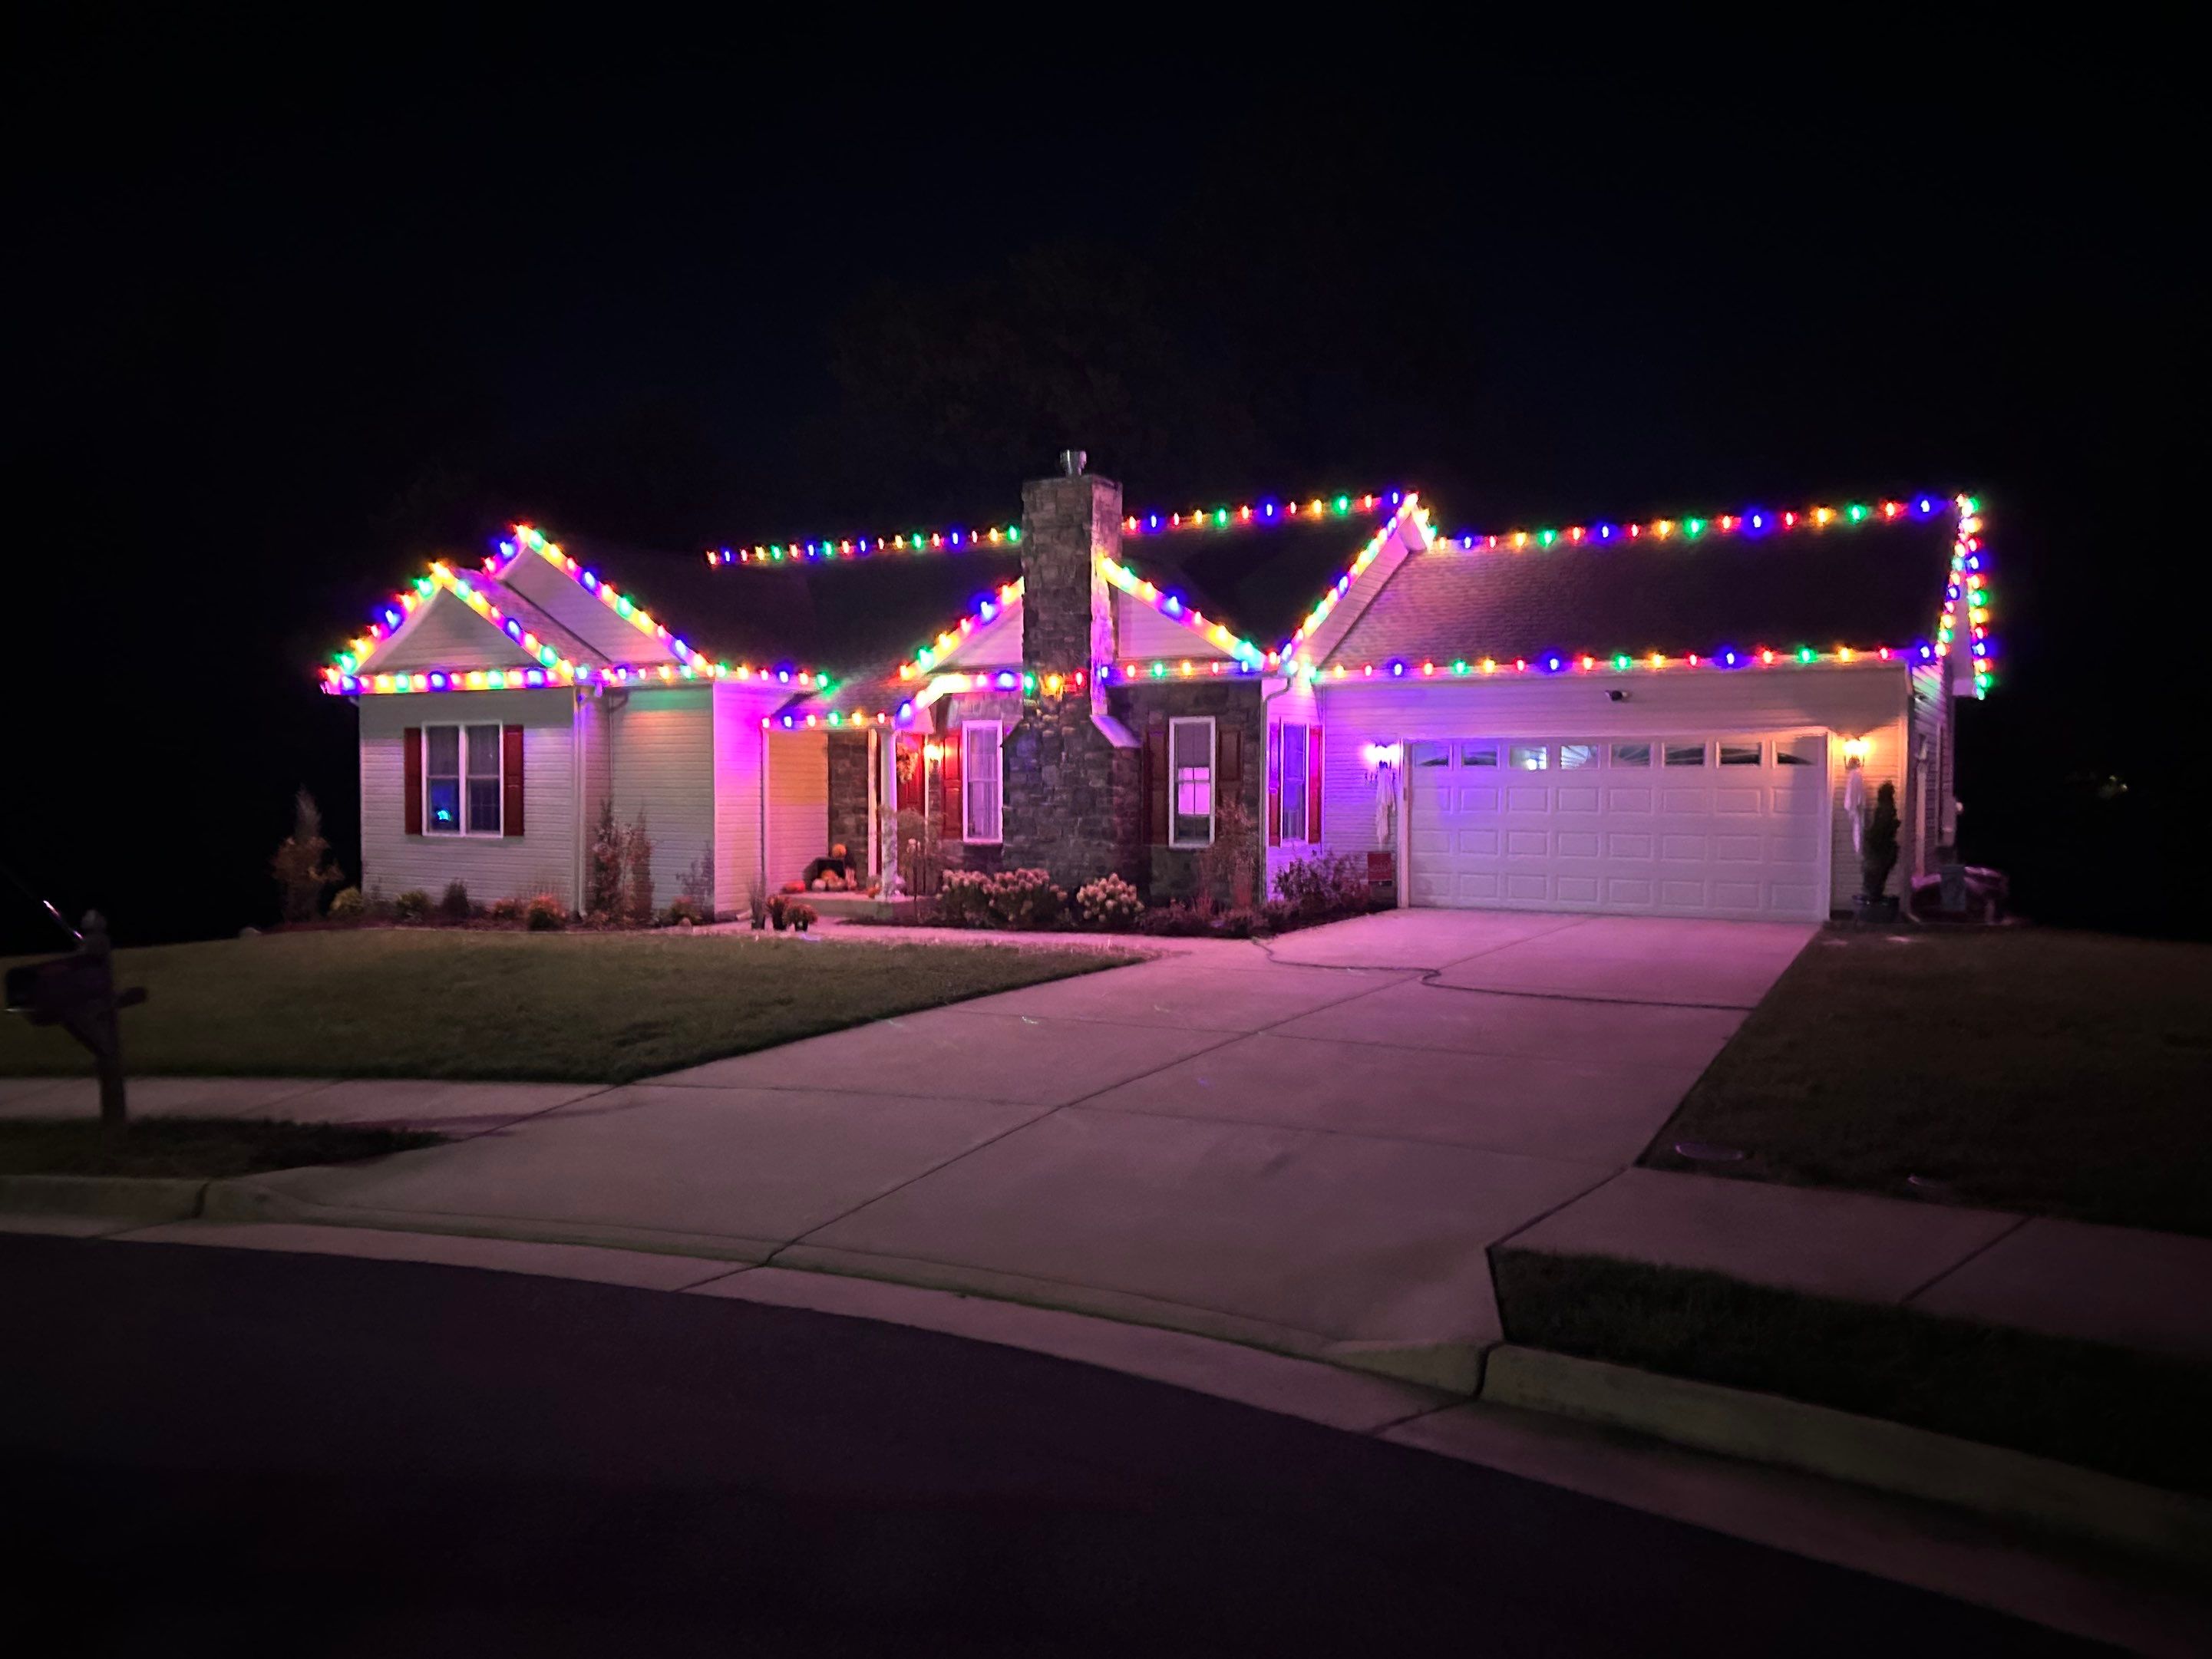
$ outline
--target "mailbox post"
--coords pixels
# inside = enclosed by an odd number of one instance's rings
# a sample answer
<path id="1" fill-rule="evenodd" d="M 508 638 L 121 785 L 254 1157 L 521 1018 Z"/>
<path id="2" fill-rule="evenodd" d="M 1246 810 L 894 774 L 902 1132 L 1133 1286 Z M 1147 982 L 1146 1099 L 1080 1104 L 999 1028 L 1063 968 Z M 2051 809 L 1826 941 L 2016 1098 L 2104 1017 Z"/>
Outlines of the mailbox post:
<path id="1" fill-rule="evenodd" d="M 7 1006 L 37 1024 L 61 1024 L 93 1054 L 100 1082 L 102 1134 L 118 1137 L 128 1121 L 118 1015 L 121 1008 L 144 1003 L 148 994 L 141 988 L 118 992 L 113 982 L 111 943 L 104 919 L 95 911 L 84 917 L 79 951 L 9 969 L 6 980 Z"/>

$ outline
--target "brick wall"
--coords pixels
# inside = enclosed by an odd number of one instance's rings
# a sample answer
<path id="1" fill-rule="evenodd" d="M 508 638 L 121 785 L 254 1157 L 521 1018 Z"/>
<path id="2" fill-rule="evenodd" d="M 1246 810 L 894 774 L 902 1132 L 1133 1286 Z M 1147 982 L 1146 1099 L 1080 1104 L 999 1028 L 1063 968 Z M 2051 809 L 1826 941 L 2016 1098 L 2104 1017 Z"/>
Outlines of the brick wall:
<path id="1" fill-rule="evenodd" d="M 1224 677 L 1185 682 L 1168 681 L 1115 688 L 1110 695 L 1111 712 L 1139 737 L 1156 721 L 1164 727 L 1173 718 L 1212 716 L 1218 732 L 1232 727 L 1242 733 L 1242 778 L 1237 794 L 1252 822 L 1255 872 L 1265 854 L 1265 719 L 1259 683 L 1246 677 Z M 1147 844 L 1140 815 L 1134 836 L 1139 851 L 1138 884 L 1152 903 L 1188 898 L 1196 886 L 1198 849 Z M 1264 883 L 1255 874 L 1255 898 L 1265 897 Z M 1231 896 L 1224 884 L 1213 896 L 1224 903 Z"/>

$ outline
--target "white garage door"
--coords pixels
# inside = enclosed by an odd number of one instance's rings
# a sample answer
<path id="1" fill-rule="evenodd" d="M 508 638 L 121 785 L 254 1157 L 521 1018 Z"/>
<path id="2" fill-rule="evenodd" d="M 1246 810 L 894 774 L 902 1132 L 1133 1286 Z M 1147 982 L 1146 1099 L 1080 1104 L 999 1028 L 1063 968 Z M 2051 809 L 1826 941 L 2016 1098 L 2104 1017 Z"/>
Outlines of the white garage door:
<path id="1" fill-rule="evenodd" d="M 1826 733 L 1800 732 L 1577 741 L 1498 737 L 1411 743 L 1407 750 L 1410 897 L 1414 905 L 1662 914 L 1761 919 L 1816 919 L 1827 914 L 1822 860 L 1829 821 Z"/>

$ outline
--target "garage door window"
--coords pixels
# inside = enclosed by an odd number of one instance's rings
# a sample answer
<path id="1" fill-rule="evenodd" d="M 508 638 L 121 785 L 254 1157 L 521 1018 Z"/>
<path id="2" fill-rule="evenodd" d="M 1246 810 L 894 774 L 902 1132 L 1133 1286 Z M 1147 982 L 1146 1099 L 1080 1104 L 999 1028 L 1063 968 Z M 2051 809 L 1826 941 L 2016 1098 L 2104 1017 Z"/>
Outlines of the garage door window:
<path id="1" fill-rule="evenodd" d="M 1824 755 L 1826 741 L 1822 736 L 1814 734 L 1778 741 L 1776 746 L 1776 763 L 1781 766 L 1812 766 L 1819 764 Z"/>
<path id="2" fill-rule="evenodd" d="M 1412 764 L 1417 768 L 1438 768 L 1449 766 L 1451 749 L 1449 744 L 1437 742 L 1416 742 L 1412 746 Z"/>
<path id="3" fill-rule="evenodd" d="M 1705 743 L 1692 744 L 1667 744 L 1664 748 L 1664 763 L 1667 767 L 1702 767 L 1706 763 L 1707 751 Z"/>
<path id="4" fill-rule="evenodd" d="M 1719 746 L 1719 764 L 1723 766 L 1759 766 L 1761 761 L 1761 744 L 1756 742 L 1746 744 L 1734 744 L 1723 742 Z"/>
<path id="5" fill-rule="evenodd" d="M 1651 760 L 1652 744 L 1643 742 L 1616 743 L 1612 745 L 1612 764 L 1616 768 L 1649 768 Z"/>
<path id="6" fill-rule="evenodd" d="M 1498 750 L 1494 743 L 1463 744 L 1461 751 L 1462 766 L 1470 768 L 1496 768 L 1498 763 Z"/>
<path id="7" fill-rule="evenodd" d="M 1514 770 L 1530 771 L 1547 769 L 1549 763 L 1548 750 L 1541 744 L 1514 744 L 1510 747 L 1509 765 Z"/>
<path id="8" fill-rule="evenodd" d="M 1574 769 L 1598 765 L 1601 750 L 1595 744 L 1564 744 L 1559 746 L 1559 764 L 1562 769 Z"/>

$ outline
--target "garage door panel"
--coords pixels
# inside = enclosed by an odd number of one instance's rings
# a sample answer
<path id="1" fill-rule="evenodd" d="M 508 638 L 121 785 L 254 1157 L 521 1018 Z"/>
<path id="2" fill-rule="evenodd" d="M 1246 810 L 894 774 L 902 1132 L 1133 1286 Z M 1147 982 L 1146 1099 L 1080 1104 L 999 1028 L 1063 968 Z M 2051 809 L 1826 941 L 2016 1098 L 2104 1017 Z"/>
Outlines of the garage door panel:
<path id="1" fill-rule="evenodd" d="M 1829 797 L 1825 734 L 1772 736 L 1692 732 L 1614 741 L 1546 740 L 1506 733 L 1416 745 L 1409 817 L 1409 891 L 1415 903 L 1808 919 L 1822 913 Z M 1784 766 L 1773 757 L 1784 752 L 1813 755 L 1810 764 Z M 1424 765 L 1422 756 L 1443 756 L 1443 766 Z"/>

